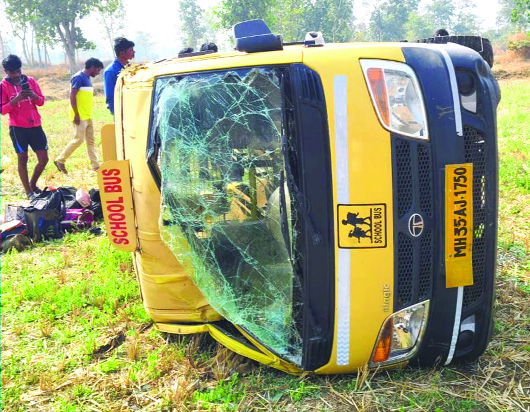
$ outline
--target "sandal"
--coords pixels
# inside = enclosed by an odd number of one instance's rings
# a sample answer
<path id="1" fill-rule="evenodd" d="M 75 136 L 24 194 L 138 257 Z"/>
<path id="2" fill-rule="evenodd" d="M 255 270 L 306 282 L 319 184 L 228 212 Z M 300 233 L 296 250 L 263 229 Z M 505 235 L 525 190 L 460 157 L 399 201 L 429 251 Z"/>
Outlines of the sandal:
<path id="1" fill-rule="evenodd" d="M 56 166 L 59 171 L 65 174 L 68 174 L 68 172 L 65 166 L 66 165 L 57 161 L 54 161 L 55 166 Z"/>

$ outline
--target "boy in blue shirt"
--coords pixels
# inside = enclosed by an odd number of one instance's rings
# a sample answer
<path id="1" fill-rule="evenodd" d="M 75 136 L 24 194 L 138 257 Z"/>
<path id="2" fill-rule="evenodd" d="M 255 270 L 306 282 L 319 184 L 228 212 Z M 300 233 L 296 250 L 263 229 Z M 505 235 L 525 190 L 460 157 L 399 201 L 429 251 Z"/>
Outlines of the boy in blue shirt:
<path id="1" fill-rule="evenodd" d="M 114 49 L 116 56 L 116 60 L 105 69 L 104 74 L 104 87 L 107 106 L 110 112 L 114 115 L 114 91 L 118 76 L 121 71 L 135 55 L 134 47 L 135 43 L 123 37 L 119 37 L 115 39 Z"/>

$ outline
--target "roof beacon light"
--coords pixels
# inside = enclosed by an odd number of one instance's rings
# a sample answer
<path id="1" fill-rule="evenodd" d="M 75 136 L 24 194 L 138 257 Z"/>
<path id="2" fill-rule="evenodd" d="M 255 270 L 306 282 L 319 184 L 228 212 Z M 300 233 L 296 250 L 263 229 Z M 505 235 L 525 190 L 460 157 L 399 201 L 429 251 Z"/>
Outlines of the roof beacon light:
<path id="1" fill-rule="evenodd" d="M 305 37 L 304 43 L 306 47 L 317 47 L 324 46 L 325 42 L 323 36 L 321 32 L 307 32 L 306 36 Z"/>
<path id="2" fill-rule="evenodd" d="M 236 43 L 236 50 L 249 53 L 261 52 L 279 50 L 283 50 L 283 44 L 281 35 L 274 35 L 263 20 L 258 19 L 247 21 L 234 25 L 233 30 L 234 36 Z"/>

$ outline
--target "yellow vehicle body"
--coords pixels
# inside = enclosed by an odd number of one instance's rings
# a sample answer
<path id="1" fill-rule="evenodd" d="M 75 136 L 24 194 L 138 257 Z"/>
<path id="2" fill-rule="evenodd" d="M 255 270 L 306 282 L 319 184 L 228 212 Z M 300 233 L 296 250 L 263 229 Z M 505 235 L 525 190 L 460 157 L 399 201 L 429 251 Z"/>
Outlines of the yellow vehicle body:
<path id="1" fill-rule="evenodd" d="M 360 61 L 373 59 L 401 63 L 406 63 L 403 44 L 330 44 L 320 47 L 286 46 L 283 50 L 254 53 L 234 52 L 208 54 L 128 67 L 120 73 L 115 92 L 115 125 L 103 128 L 104 163 L 98 172 L 107 232 L 112 243 L 118 248 L 131 251 L 145 309 L 161 331 L 180 334 L 209 332 L 215 339 L 240 354 L 290 373 L 300 373 L 308 369 L 283 358 L 238 325 L 234 325 L 250 345 L 235 339 L 216 325 L 224 318 L 210 304 L 193 280 L 195 268 L 189 260 L 180 261 L 161 238 L 161 193 L 145 158 L 152 120 L 155 81 L 159 78 L 242 68 L 302 65 L 317 73 L 320 78 L 326 104 L 332 189 L 333 221 L 337 223 L 333 231 L 334 269 L 333 336 L 327 360 L 311 371 L 320 374 L 350 373 L 371 362 L 384 324 L 395 311 L 396 277 L 395 194 L 391 132 L 383 126 L 374 104 Z M 340 224 L 351 213 L 370 214 L 372 224 L 379 215 L 378 240 L 352 237 L 348 227 Z M 337 178 L 339 168 L 347 167 L 347 180 Z M 467 275 L 473 277 L 471 264 L 468 260 Z M 184 238 L 181 248 L 189 248 Z M 457 282 L 450 287 L 465 287 Z M 348 142 L 346 147 L 338 144 L 342 141 Z M 398 359 L 393 365 L 406 363 Z M 118 201 L 123 207 L 114 206 Z M 115 213 L 123 213 L 124 219 Z"/>

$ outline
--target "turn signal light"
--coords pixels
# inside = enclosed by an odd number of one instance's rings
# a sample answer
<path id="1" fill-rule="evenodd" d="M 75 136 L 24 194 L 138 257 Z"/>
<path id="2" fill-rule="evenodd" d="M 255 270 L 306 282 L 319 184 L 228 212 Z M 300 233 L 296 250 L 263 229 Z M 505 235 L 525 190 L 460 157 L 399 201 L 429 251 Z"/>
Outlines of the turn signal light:
<path id="1" fill-rule="evenodd" d="M 373 363 L 379 363 L 385 362 L 388 360 L 390 353 L 392 344 L 393 328 L 393 319 L 391 318 L 384 326 L 378 343 L 375 349 L 373 357 Z"/>
<path id="2" fill-rule="evenodd" d="M 380 115 L 382 120 L 384 124 L 388 127 L 390 126 L 390 116 L 388 102 L 387 92 L 383 70 L 379 68 L 369 68 L 367 71 L 367 75 L 371 90 Z"/>

